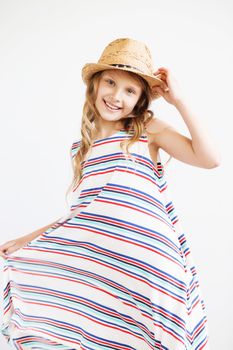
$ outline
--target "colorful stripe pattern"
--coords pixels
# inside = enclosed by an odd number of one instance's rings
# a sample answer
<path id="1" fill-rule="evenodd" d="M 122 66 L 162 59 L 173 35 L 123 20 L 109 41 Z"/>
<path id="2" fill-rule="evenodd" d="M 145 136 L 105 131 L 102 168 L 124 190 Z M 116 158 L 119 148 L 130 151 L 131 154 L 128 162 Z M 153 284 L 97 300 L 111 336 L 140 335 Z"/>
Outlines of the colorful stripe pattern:
<path id="1" fill-rule="evenodd" d="M 55 225 L 14 253 L 10 254 L 5 261 L 4 270 L 4 313 L 1 331 L 8 343 L 17 349 L 34 349 L 130 350 L 148 350 L 157 349 L 168 350 L 207 349 L 208 344 L 207 325 L 204 302 L 201 296 L 197 274 L 187 242 L 172 201 L 169 198 L 164 168 L 160 160 L 155 167 L 149 152 L 147 135 L 143 134 L 139 141 L 130 146 L 130 150 L 135 160 L 125 158 L 120 147 L 120 141 L 129 136 L 125 131 L 121 130 L 110 137 L 95 141 L 88 159 L 83 164 L 83 175 L 77 187 L 73 189 L 70 201 L 70 212 Z M 81 141 L 72 143 L 71 156 L 75 156 Z"/>

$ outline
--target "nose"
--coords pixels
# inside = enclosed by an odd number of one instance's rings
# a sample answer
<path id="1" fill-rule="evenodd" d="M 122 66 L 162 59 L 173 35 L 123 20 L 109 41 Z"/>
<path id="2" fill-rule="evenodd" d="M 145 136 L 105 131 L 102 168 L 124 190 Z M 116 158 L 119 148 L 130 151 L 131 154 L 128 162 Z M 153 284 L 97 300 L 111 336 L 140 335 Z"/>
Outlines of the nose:
<path id="1" fill-rule="evenodd" d="M 115 89 L 112 93 L 112 101 L 115 102 L 120 102 L 121 100 L 121 90 L 119 89 Z"/>

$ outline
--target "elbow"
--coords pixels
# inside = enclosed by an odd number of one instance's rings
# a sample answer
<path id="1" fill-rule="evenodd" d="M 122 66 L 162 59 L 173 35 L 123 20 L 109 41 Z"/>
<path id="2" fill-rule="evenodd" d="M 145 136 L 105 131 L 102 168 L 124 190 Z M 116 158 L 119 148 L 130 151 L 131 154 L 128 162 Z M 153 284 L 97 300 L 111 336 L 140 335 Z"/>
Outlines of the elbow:
<path id="1" fill-rule="evenodd" d="M 219 167 L 221 164 L 221 158 L 220 155 L 217 159 L 217 156 L 212 162 L 208 162 L 205 166 L 206 169 L 211 169 Z"/>
<path id="2" fill-rule="evenodd" d="M 216 167 L 219 167 L 221 164 L 221 160 L 219 157 L 219 159 L 215 161 L 214 169 Z"/>
<path id="3" fill-rule="evenodd" d="M 215 162 L 213 163 L 207 167 L 205 168 L 209 169 L 212 169 L 220 166 L 220 163 L 219 162 Z"/>

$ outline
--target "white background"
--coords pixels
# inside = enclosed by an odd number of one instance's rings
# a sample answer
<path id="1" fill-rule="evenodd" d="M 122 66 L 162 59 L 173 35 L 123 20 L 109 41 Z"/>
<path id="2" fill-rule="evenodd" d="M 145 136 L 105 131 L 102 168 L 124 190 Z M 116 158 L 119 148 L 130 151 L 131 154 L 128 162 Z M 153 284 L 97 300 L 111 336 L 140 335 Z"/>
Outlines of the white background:
<path id="1" fill-rule="evenodd" d="M 208 313 L 211 350 L 233 349 L 232 331 L 232 294 L 232 184 L 232 64 L 233 60 L 232 37 L 232 1 L 146 0 L 89 1 L 33 0 L 4 1 L 0 0 L 0 113 L 1 117 L 0 140 L 1 176 L 1 233 L 0 244 L 6 241 L 31 232 L 56 220 L 67 213 L 65 193 L 71 180 L 72 173 L 69 152 L 72 143 L 80 138 L 80 124 L 84 99 L 85 87 L 81 79 L 81 67 L 88 62 L 96 62 L 107 44 L 116 38 L 129 37 L 145 42 L 149 46 L 154 59 L 155 69 L 163 65 L 170 69 L 184 90 L 191 104 L 212 137 L 222 156 L 221 166 L 213 169 L 205 169 L 191 166 L 173 159 L 167 169 L 167 176 L 174 203 L 186 233 L 196 264 Z M 189 131 L 176 109 L 161 98 L 152 105 L 154 113 L 177 128 L 182 133 L 189 136 Z M 0 349 L 5 350 L 9 348 L 1 336 Z M 0 258 L 1 270 L 4 262 Z M 167 160 L 167 155 L 163 153 L 163 158 Z"/>

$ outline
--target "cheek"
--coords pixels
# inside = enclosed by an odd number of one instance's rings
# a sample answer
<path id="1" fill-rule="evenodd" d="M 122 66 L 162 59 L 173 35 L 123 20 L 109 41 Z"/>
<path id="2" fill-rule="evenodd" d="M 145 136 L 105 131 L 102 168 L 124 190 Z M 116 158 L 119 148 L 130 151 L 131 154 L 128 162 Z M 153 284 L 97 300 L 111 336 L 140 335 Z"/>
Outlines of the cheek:
<path id="1" fill-rule="evenodd" d="M 131 106 L 133 109 L 136 105 L 138 101 L 138 99 L 135 95 L 135 99 L 134 97 L 131 101 Z"/>
<path id="2" fill-rule="evenodd" d="M 101 102 L 105 94 L 104 90 L 103 89 L 99 89 L 97 93 L 96 101 L 99 102 Z"/>
<path id="3" fill-rule="evenodd" d="M 100 84 L 97 90 L 97 96 L 96 94 L 97 98 L 102 94 L 102 88 Z"/>
<path id="4" fill-rule="evenodd" d="M 100 84 L 98 89 L 98 93 L 100 94 L 104 94 L 108 92 L 110 90 L 106 85 L 102 85 Z"/>

